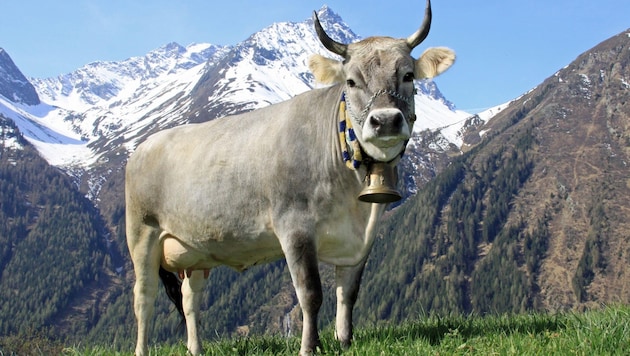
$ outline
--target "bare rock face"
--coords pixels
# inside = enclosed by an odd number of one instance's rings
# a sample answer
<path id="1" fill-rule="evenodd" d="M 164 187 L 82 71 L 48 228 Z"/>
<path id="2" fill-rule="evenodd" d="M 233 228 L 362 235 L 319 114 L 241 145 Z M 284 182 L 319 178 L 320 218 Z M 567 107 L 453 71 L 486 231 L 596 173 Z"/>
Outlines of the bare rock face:
<path id="1" fill-rule="evenodd" d="M 20 103 L 28 105 L 36 105 L 40 103 L 39 97 L 34 87 L 22 73 L 18 68 L 4 49 L 0 48 L 0 95 L 16 103 Z"/>

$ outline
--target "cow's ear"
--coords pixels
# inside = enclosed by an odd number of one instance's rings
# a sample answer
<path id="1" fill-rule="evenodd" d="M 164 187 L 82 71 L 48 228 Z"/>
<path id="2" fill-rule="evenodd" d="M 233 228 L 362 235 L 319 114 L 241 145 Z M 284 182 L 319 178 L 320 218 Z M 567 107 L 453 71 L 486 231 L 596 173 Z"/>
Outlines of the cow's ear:
<path id="1" fill-rule="evenodd" d="M 341 62 L 333 59 L 327 58 L 317 54 L 314 54 L 309 59 L 309 68 L 318 82 L 324 84 L 332 84 L 342 82 L 344 81 L 343 72 L 343 66 Z"/>
<path id="2" fill-rule="evenodd" d="M 455 53 L 451 49 L 443 47 L 434 47 L 426 50 L 415 63 L 415 79 L 433 78 L 446 70 L 455 62 Z"/>

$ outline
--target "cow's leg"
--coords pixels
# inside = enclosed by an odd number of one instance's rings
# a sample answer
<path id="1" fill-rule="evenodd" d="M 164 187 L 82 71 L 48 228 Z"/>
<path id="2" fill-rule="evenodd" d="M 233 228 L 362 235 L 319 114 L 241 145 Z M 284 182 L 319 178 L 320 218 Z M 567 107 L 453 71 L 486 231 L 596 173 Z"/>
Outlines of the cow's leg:
<path id="1" fill-rule="evenodd" d="M 137 229 L 131 221 L 127 228 L 128 245 L 134 266 L 135 275 L 136 279 L 134 287 L 134 310 L 137 322 L 137 343 L 135 353 L 136 356 L 148 355 L 148 341 L 149 325 L 153 316 L 158 287 L 160 258 L 159 231 L 157 228 L 145 225 L 140 225 Z"/>
<path id="2" fill-rule="evenodd" d="M 336 282 L 336 293 L 337 301 L 336 322 L 335 337 L 345 349 L 351 345 L 353 332 L 352 318 L 353 308 L 357 298 L 361 279 L 365 264 L 365 260 L 355 266 L 336 266 L 335 274 Z"/>
<path id="3" fill-rule="evenodd" d="M 188 352 L 193 355 L 198 355 L 203 352 L 197 329 L 199 317 L 201 299 L 206 281 L 203 270 L 196 270 L 186 273 L 186 277 L 182 283 L 183 308 L 186 322 L 187 332 L 187 342 Z"/>
<path id="4" fill-rule="evenodd" d="M 317 319 L 319 310 L 322 303 L 322 290 L 318 267 L 317 253 L 313 239 L 309 234 L 301 233 L 293 233 L 288 236 L 287 240 L 282 243 L 282 247 L 302 311 L 303 317 L 303 325 L 300 355 L 309 355 L 316 351 L 317 348 L 321 346 L 318 334 L 317 325 Z"/>

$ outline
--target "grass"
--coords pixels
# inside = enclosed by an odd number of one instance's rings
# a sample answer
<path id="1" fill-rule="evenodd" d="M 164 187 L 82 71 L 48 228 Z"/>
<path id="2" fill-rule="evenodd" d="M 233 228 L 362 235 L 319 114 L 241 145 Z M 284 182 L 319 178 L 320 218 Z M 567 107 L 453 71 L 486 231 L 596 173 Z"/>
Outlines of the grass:
<path id="1" fill-rule="evenodd" d="M 356 329 L 353 347 L 343 351 L 334 339 L 332 330 L 327 329 L 322 332 L 323 353 L 330 355 L 517 355 L 624 355 L 630 354 L 630 306 L 611 306 L 581 313 L 569 312 L 554 314 L 534 314 L 487 316 L 454 316 L 444 317 L 432 316 L 415 321 L 396 325 L 385 325 Z M 299 338 L 286 338 L 270 336 L 255 336 L 246 338 L 230 339 L 203 343 L 207 355 L 296 355 L 299 350 Z M 132 350 L 123 353 L 110 350 L 105 346 L 88 347 L 68 347 L 61 350 L 62 355 L 132 355 Z M 183 341 L 175 345 L 151 345 L 151 354 L 158 356 L 186 355 L 186 348 Z M 11 354 L 2 351 L 0 346 L 0 355 Z"/>

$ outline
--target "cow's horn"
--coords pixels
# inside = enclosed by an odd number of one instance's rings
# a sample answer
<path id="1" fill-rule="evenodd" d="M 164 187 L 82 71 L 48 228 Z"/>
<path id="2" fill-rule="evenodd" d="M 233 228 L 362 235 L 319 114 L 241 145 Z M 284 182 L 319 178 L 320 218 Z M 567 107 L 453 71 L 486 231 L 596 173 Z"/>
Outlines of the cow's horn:
<path id="1" fill-rule="evenodd" d="M 422 24 L 418 30 L 413 34 L 407 38 L 407 42 L 408 46 L 412 49 L 421 43 L 427 36 L 429 32 L 431 24 L 432 16 L 430 0 L 427 0 L 424 19 Z"/>
<path id="2" fill-rule="evenodd" d="M 328 36 L 322 26 L 320 22 L 316 12 L 314 10 L 313 15 L 313 20 L 317 34 L 321 43 L 330 51 L 339 55 L 345 58 L 347 50 L 347 45 L 335 41 Z"/>

